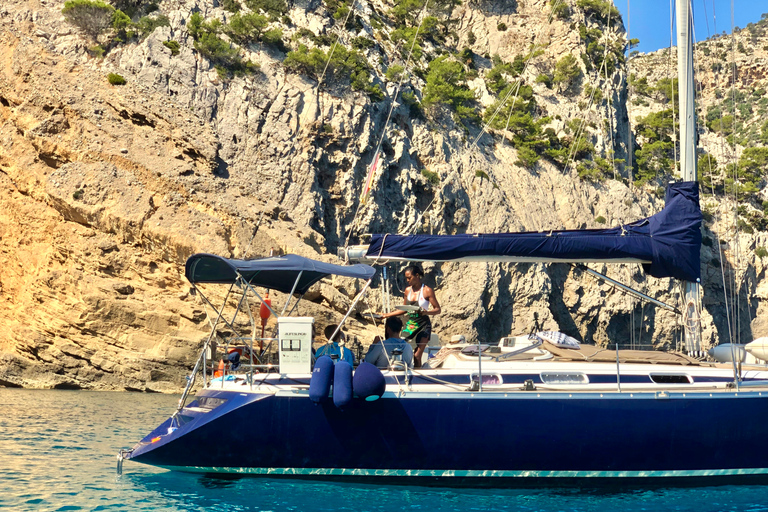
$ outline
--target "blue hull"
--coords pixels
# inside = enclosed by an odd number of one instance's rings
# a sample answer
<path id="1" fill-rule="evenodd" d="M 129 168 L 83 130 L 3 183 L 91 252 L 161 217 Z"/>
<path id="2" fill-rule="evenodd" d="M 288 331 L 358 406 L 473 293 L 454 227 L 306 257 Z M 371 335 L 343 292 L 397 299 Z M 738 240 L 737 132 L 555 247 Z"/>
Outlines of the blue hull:
<path id="1" fill-rule="evenodd" d="M 445 393 L 435 394 L 411 393 L 399 398 L 389 393 L 373 403 L 356 400 L 343 412 L 330 403 L 316 405 L 304 395 L 278 396 L 207 390 L 198 396 L 228 400 L 209 412 L 182 411 L 186 423 L 168 435 L 168 421 L 138 444 L 128 458 L 142 463 L 188 471 L 305 476 L 482 478 L 551 477 L 574 478 L 703 477 L 754 476 L 768 474 L 768 452 L 760 448 L 768 423 L 768 393 L 603 393 L 578 394 L 496 393 Z"/>

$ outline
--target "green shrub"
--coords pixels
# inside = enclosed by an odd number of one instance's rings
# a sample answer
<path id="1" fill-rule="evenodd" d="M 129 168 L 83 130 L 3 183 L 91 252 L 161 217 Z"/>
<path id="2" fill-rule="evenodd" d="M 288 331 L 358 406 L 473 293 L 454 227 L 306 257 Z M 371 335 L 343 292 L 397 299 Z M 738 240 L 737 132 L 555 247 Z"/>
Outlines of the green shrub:
<path id="1" fill-rule="evenodd" d="M 754 229 L 752 227 L 749 223 L 742 219 L 738 219 L 737 224 L 738 229 L 742 231 L 743 233 L 752 234 L 754 233 Z"/>
<path id="2" fill-rule="evenodd" d="M 313 31 L 307 28 L 302 27 L 297 31 L 294 34 L 291 39 L 293 41 L 297 41 L 303 38 L 306 38 L 314 42 L 316 37 Z"/>
<path id="3" fill-rule="evenodd" d="M 279 48 L 282 44 L 282 39 L 283 35 L 282 28 L 277 27 L 270 29 L 266 30 L 261 37 L 261 42 L 265 44 L 274 46 Z"/>
<path id="4" fill-rule="evenodd" d="M 475 93 L 466 86 L 465 79 L 465 72 L 464 67 L 461 63 L 451 59 L 447 54 L 431 61 L 427 73 L 426 84 L 423 90 L 423 103 L 425 107 L 442 104 L 452 107 L 459 119 L 473 118 L 477 116 L 474 109 L 469 105 L 475 101 Z"/>
<path id="5" fill-rule="evenodd" d="M 287 5 L 285 0 L 245 0 L 246 6 L 254 12 L 263 12 L 274 19 L 280 19 L 278 17 L 287 13 Z"/>
<path id="6" fill-rule="evenodd" d="M 241 44 L 252 42 L 259 41 L 268 24 L 268 20 L 266 16 L 257 13 L 241 14 L 238 13 L 231 17 L 230 21 L 223 31 L 233 40 Z"/>
<path id="7" fill-rule="evenodd" d="M 131 18 L 122 11 L 118 9 L 114 11 L 112 18 L 112 28 L 118 31 L 123 31 L 132 25 Z"/>
<path id="8" fill-rule="evenodd" d="M 403 75 L 404 67 L 396 64 L 388 66 L 385 76 L 386 80 L 390 82 L 399 82 Z"/>
<path id="9" fill-rule="evenodd" d="M 177 41 L 173 40 L 168 40 L 163 42 L 163 45 L 170 49 L 172 53 L 173 57 L 179 54 L 180 52 L 180 45 Z"/>
<path id="10" fill-rule="evenodd" d="M 550 0 L 550 7 L 553 13 L 557 18 L 562 19 L 566 19 L 570 17 L 570 9 L 567 3 L 563 0 Z"/>
<path id="11" fill-rule="evenodd" d="M 435 172 L 430 171 L 426 169 L 422 169 L 421 171 L 421 175 L 425 177 L 432 185 L 439 185 L 440 182 L 439 175 Z"/>
<path id="12" fill-rule="evenodd" d="M 412 119 L 422 119 L 425 117 L 424 114 L 423 107 L 414 93 L 409 91 L 404 91 L 401 96 L 405 104 L 409 106 L 409 114 Z"/>
<path id="13" fill-rule="evenodd" d="M 661 79 L 656 83 L 655 90 L 661 98 L 663 103 L 674 102 L 677 104 L 678 100 L 678 78 L 676 77 L 672 79 L 666 77 Z"/>
<path id="14" fill-rule="evenodd" d="M 577 0 L 576 5 L 584 10 L 587 16 L 593 16 L 606 24 L 610 17 L 611 25 L 616 23 L 622 18 L 618 10 L 612 3 L 610 0 Z"/>
<path id="15" fill-rule="evenodd" d="M 290 72 L 304 74 L 319 79 L 328 61 L 328 67 L 326 73 L 331 77 L 338 79 L 349 77 L 354 90 L 365 90 L 369 92 L 367 88 L 370 81 L 370 66 L 363 55 L 355 51 L 349 51 L 341 45 L 337 46 L 329 61 L 327 53 L 318 48 L 308 49 L 306 45 L 300 45 L 297 50 L 289 52 L 283 62 L 283 66 Z"/>
<path id="16" fill-rule="evenodd" d="M 241 7 L 238 0 L 221 0 L 221 4 L 224 9 L 230 12 L 234 13 L 238 13 Z"/>
<path id="17" fill-rule="evenodd" d="M 101 45 L 97 44 L 88 48 L 89 53 L 94 56 L 96 57 L 103 58 L 104 54 L 105 54 L 105 50 Z"/>
<path id="18" fill-rule="evenodd" d="M 490 180 L 490 179 L 486 172 L 485 172 L 481 170 L 476 170 L 475 172 L 475 176 L 481 179 L 481 182 L 483 179 L 491 181 Z"/>
<path id="19" fill-rule="evenodd" d="M 78 189 L 74 191 L 73 196 L 72 196 L 74 200 L 78 200 L 81 199 L 84 193 L 84 190 L 82 189 Z"/>
<path id="20" fill-rule="evenodd" d="M 136 25 L 138 30 L 142 37 L 147 37 L 156 29 L 163 26 L 170 26 L 170 21 L 168 17 L 163 15 L 158 15 L 156 16 L 145 16 L 139 19 Z"/>
<path id="21" fill-rule="evenodd" d="M 365 92 L 371 100 L 373 102 L 381 102 L 384 98 L 384 94 L 379 85 L 375 84 L 376 85 L 369 85 L 365 88 Z"/>
<path id="22" fill-rule="evenodd" d="M 371 38 L 363 36 L 358 36 L 352 40 L 351 44 L 354 49 L 361 50 L 367 49 L 373 47 L 375 43 Z"/>
<path id="23" fill-rule="evenodd" d="M 566 90 L 572 86 L 581 73 L 581 70 L 575 57 L 571 54 L 566 54 L 561 59 L 556 62 L 553 82 L 558 85 L 562 85 Z"/>
<path id="24" fill-rule="evenodd" d="M 217 19 L 206 23 L 201 14 L 197 12 L 192 15 L 187 25 L 189 34 L 193 37 L 195 49 L 212 62 L 222 80 L 229 78 L 232 74 L 236 76 L 255 73 L 259 69 L 259 65 L 248 60 L 243 61 L 240 55 L 239 48 L 233 46 L 219 37 L 219 32 L 225 29 Z"/>
<path id="25" fill-rule="evenodd" d="M 410 53 L 412 59 L 417 61 L 421 59 L 423 53 L 423 49 L 419 43 L 423 40 L 423 33 L 416 27 L 400 27 L 392 32 L 391 37 L 392 42 L 400 45 L 400 52 L 403 58 L 407 59 Z M 414 38 L 417 41 L 414 43 Z"/>
<path id="26" fill-rule="evenodd" d="M 595 223 L 601 224 L 605 224 L 607 221 L 603 216 L 599 216 L 594 219 Z"/>
<path id="27" fill-rule="evenodd" d="M 598 105 L 602 102 L 603 98 L 603 94 L 599 87 L 586 86 L 584 90 L 585 96 L 592 99 L 592 104 Z"/>
<path id="28" fill-rule="evenodd" d="M 506 31 L 508 27 L 507 26 L 505 23 L 501 22 L 500 21 L 497 25 L 497 30 L 501 32 Z"/>
<path id="29" fill-rule="evenodd" d="M 99 0 L 67 0 L 61 12 L 67 21 L 78 27 L 93 39 L 97 39 L 100 34 L 112 25 L 113 17 L 115 11 L 114 7 Z"/>
<path id="30" fill-rule="evenodd" d="M 318 48 L 309 49 L 306 45 L 300 44 L 298 49 L 288 53 L 283 63 L 283 65 L 287 71 L 319 78 L 327 59 L 326 53 L 322 50 Z"/>
<path id="31" fill-rule="evenodd" d="M 761 246 L 762 247 L 757 247 L 754 252 L 756 256 L 762 259 L 768 256 L 768 251 L 765 247 Z"/>
<path id="32" fill-rule="evenodd" d="M 206 33 L 201 34 L 195 42 L 195 48 L 204 56 L 216 64 L 226 65 L 239 57 L 239 53 L 238 49 L 233 47 L 214 33 Z"/>
<path id="33" fill-rule="evenodd" d="M 127 83 L 125 78 L 118 74 L 114 73 L 110 73 L 107 78 L 108 78 L 108 82 L 112 85 L 124 85 Z"/>
<path id="34" fill-rule="evenodd" d="M 672 108 L 652 113 L 647 116 L 638 119 L 636 127 L 638 134 L 645 140 L 635 154 L 637 165 L 636 181 L 639 186 L 648 181 L 671 173 L 674 168 L 674 155 L 673 126 L 676 122 L 672 114 Z"/>
<path id="35" fill-rule="evenodd" d="M 538 75 L 536 79 L 536 83 L 543 83 L 547 88 L 551 88 L 552 86 L 552 78 L 548 75 L 543 73 Z"/>
<path id="36" fill-rule="evenodd" d="M 116 8 L 126 13 L 129 17 L 133 17 L 143 6 L 145 12 L 150 12 L 159 8 L 154 1 L 150 3 L 145 0 L 110 0 L 110 3 Z"/>
<path id="37" fill-rule="evenodd" d="M 512 77 L 517 75 L 513 73 L 512 65 L 502 62 L 500 58 L 495 59 L 494 67 L 485 74 L 485 83 L 489 90 L 496 94 L 507 87 L 509 83 L 505 76 L 508 75 Z M 498 55 L 493 56 L 498 58 Z"/>
<path id="38" fill-rule="evenodd" d="M 525 168 L 532 169 L 539 160 L 539 156 L 534 149 L 531 148 L 524 145 L 519 146 L 521 147 L 517 147 L 518 159 L 515 163 Z"/>

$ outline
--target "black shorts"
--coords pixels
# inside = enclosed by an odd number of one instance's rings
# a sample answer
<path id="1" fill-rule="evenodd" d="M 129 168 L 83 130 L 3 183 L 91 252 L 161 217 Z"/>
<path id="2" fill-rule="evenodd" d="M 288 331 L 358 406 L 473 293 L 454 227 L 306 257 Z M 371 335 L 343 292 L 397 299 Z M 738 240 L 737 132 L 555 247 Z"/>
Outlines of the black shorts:
<path id="1" fill-rule="evenodd" d="M 412 333 L 410 337 L 404 338 L 410 341 L 414 341 L 417 345 L 420 344 L 424 344 L 428 343 L 431 337 L 431 323 L 427 323 L 416 332 Z"/>

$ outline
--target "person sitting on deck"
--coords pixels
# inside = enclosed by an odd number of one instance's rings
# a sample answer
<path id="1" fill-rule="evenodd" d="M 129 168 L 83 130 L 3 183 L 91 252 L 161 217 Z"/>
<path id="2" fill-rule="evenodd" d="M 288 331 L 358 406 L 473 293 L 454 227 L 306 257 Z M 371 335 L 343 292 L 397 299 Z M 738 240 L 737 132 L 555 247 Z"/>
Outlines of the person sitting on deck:
<path id="1" fill-rule="evenodd" d="M 398 337 L 402 327 L 402 321 L 396 317 L 390 317 L 386 319 L 385 328 L 386 340 L 380 341 L 378 335 L 374 340 L 365 357 L 365 362 L 373 364 L 379 368 L 390 368 L 390 362 L 395 362 L 393 351 L 400 349 L 402 356 L 402 361 L 408 368 L 412 368 L 414 356 L 412 347 L 404 340 Z"/>
<path id="2" fill-rule="evenodd" d="M 240 366 L 240 353 L 234 349 L 228 352 L 227 354 L 223 355 L 219 363 L 218 368 L 216 372 L 214 372 L 214 378 L 223 377 L 227 371 L 233 371 L 237 370 Z"/>
<path id="3" fill-rule="evenodd" d="M 333 359 L 347 361 L 349 364 L 354 365 L 354 355 L 352 351 L 344 345 L 346 341 L 346 336 L 339 330 L 337 335 L 331 341 L 331 337 L 338 328 L 338 325 L 332 324 L 325 327 L 324 335 L 330 341 L 316 350 L 314 355 L 316 359 L 324 355 L 332 356 L 337 356 Z"/>

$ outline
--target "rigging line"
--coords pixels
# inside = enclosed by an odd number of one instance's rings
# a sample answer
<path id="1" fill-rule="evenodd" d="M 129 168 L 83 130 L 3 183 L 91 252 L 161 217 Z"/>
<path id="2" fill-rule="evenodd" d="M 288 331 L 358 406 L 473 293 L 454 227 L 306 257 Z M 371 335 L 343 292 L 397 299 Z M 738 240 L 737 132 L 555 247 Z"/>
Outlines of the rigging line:
<path id="1" fill-rule="evenodd" d="M 523 70 L 520 73 L 518 81 L 509 89 L 503 99 L 498 104 L 496 109 L 488 122 L 484 124 L 481 130 L 468 149 L 470 161 L 472 152 L 476 148 L 481 137 L 485 134 L 492 123 L 500 112 L 506 102 L 514 91 L 513 105 L 510 108 L 510 116 L 505 127 L 506 132 L 511 118 L 512 110 L 516 102 L 523 79 L 523 77 L 529 66 L 534 54 L 539 45 L 535 43 L 544 30 L 552 22 L 555 13 L 563 0 L 557 0 L 551 9 L 547 19 L 548 23 L 542 26 L 534 38 L 534 42 L 526 59 Z M 412 226 L 411 229 L 415 229 L 425 214 L 435 201 L 439 194 L 437 192 L 428 205 L 422 211 Z M 447 185 L 447 183 L 440 188 L 440 194 Z M 462 181 L 461 176 L 459 176 L 459 181 Z M 409 230 L 405 233 L 409 234 Z"/>
<path id="2" fill-rule="evenodd" d="M 565 172 L 567 173 L 571 169 L 571 165 L 575 160 L 575 155 L 582 136 L 585 131 L 586 122 L 586 118 L 582 118 L 579 126 L 574 135 L 574 141 L 569 149 L 569 153 L 566 162 Z M 607 53 L 607 43 L 603 62 L 600 68 L 596 69 L 595 80 L 596 84 L 600 79 L 600 74 L 602 70 L 607 78 L 607 65 L 605 57 Z M 597 91 L 597 87 L 593 87 L 590 96 L 589 102 L 586 111 L 589 111 L 594 103 L 594 97 Z M 609 21 L 610 19 L 610 11 L 609 13 Z"/>
<path id="3" fill-rule="evenodd" d="M 708 20 L 708 16 L 706 8 L 706 0 L 702 0 L 702 3 L 704 11 L 704 17 L 707 29 L 707 38 L 711 37 L 710 36 L 710 32 Z"/>
<path id="4" fill-rule="evenodd" d="M 670 44 L 668 49 L 667 72 L 667 77 L 670 78 L 671 101 L 672 108 L 673 156 L 673 176 L 677 171 L 678 165 L 677 148 L 677 144 L 681 144 L 681 152 L 682 150 L 682 141 L 679 140 L 679 135 L 676 129 L 675 118 L 676 120 L 675 105 L 675 99 L 674 78 L 671 78 L 671 73 L 670 69 L 672 60 L 672 55 L 674 32 L 675 14 L 673 6 L 673 0 L 670 0 Z M 681 22 L 677 20 L 679 24 Z"/>
<path id="5" fill-rule="evenodd" d="M 478 135 L 470 146 L 470 149 L 476 147 L 479 140 L 484 135 L 512 93 L 515 89 L 515 94 L 511 108 L 513 109 L 522 83 L 524 74 L 527 70 L 535 52 L 538 48 L 538 44 L 534 43 L 531 48 L 525 62 L 523 70 L 519 73 L 519 78 L 515 85 L 508 91 L 504 98 L 499 104 L 491 118 L 483 127 Z M 550 10 L 550 14 L 547 18 L 547 24 L 542 26 L 537 34 L 534 38 L 534 41 L 538 40 L 540 35 L 543 33 L 545 27 L 549 26 L 554 18 L 554 14 L 557 10 L 563 0 L 557 0 Z M 505 130 L 508 128 L 509 120 L 508 121 Z"/>
<path id="6" fill-rule="evenodd" d="M 337 31 L 337 37 L 332 47 L 327 59 L 325 66 L 321 75 L 318 80 L 318 85 L 317 90 L 319 96 L 320 87 L 328 68 L 335 50 L 342 35 L 342 30 L 345 29 L 350 16 L 355 10 L 355 6 L 358 0 L 353 0 L 351 7 L 348 12 L 347 15 Z"/>
<path id="7" fill-rule="evenodd" d="M 731 218 L 733 222 L 729 230 L 727 226 L 727 221 L 722 223 L 727 231 L 738 233 L 737 213 L 738 201 L 738 176 L 735 162 L 735 149 L 728 144 L 727 137 L 721 136 L 725 133 L 723 127 L 724 114 L 722 108 L 719 113 L 720 129 L 721 134 L 718 138 L 722 154 L 732 161 L 730 166 L 734 172 L 731 185 L 724 184 L 723 194 L 727 206 L 729 197 L 733 207 Z M 727 317 L 730 340 L 734 344 L 736 340 L 734 335 L 735 323 L 733 317 L 736 311 L 735 288 L 735 273 L 733 272 L 726 276 L 724 261 L 726 257 L 725 249 L 719 243 L 718 247 L 720 259 L 720 263 Z M 714 36 L 717 37 L 717 30 L 714 0 L 713 1 Z M 726 161 L 725 168 L 725 177 L 729 178 L 731 169 Z M 717 216 L 722 219 L 719 207 Z"/>
<path id="8" fill-rule="evenodd" d="M 610 121 L 610 128 L 609 132 L 611 144 L 610 149 L 611 164 L 614 172 L 614 180 L 616 176 L 615 163 L 613 155 L 614 151 L 613 128 L 613 120 L 611 114 L 611 107 L 612 105 L 609 97 L 607 100 L 607 109 L 608 118 Z M 608 18 L 605 36 L 604 57 L 606 80 L 606 84 L 610 85 L 607 79 L 607 51 L 610 43 L 610 39 L 608 36 L 611 26 L 611 18 L 612 10 L 608 9 Z M 605 131 L 605 124 L 603 121 L 603 131 Z"/>
<path id="9" fill-rule="evenodd" d="M 585 131 L 586 123 L 586 117 L 581 119 L 581 121 L 577 130 L 574 134 L 574 141 L 569 150 L 565 171 L 566 173 L 572 170 L 572 162 L 575 162 L 575 155 L 581 138 Z M 598 88 L 593 86 L 587 107 L 584 111 L 589 111 L 594 103 L 594 98 Z M 596 75 L 595 82 L 599 81 L 600 73 L 603 68 L 607 76 L 607 67 L 604 59 L 601 68 L 596 69 Z"/>
<path id="10" fill-rule="evenodd" d="M 355 11 L 355 7 L 357 0 L 353 0 L 351 7 L 347 13 L 343 23 L 337 31 L 336 33 L 337 37 L 329 53 L 323 70 L 319 78 L 316 90 L 316 101 L 318 109 L 322 112 L 320 117 L 321 125 L 325 118 L 325 115 L 320 108 L 320 89 L 327 71 L 333 55 L 337 47 L 342 34 L 342 30 L 345 28 L 351 14 Z"/>
<path id="11" fill-rule="evenodd" d="M 723 294 L 728 332 L 728 339 L 732 344 L 734 341 L 731 322 L 731 304 L 729 300 L 727 283 L 724 264 L 725 254 L 718 234 L 714 229 L 712 232 L 717 249 L 723 289 Z M 712 197 L 716 199 L 715 176 L 712 161 L 714 157 L 710 154 L 706 161 L 706 171 L 709 177 L 711 193 Z M 720 212 L 720 208 L 716 208 L 716 222 L 721 225 L 722 218 Z M 699 67 L 700 74 L 703 74 L 703 59 L 697 59 Z M 713 35 L 709 32 L 708 18 L 705 13 L 707 24 L 707 40 Z M 698 85 L 700 94 L 704 86 L 700 81 Z M 706 14 L 706 1 L 703 1 L 704 9 Z M 721 151 L 724 153 L 722 146 L 722 139 L 720 139 L 721 145 Z M 701 173 L 705 173 L 704 168 Z M 693 50 L 696 51 L 695 45 Z M 700 119 L 705 116 L 701 115 Z M 722 116 L 722 110 L 720 115 Z"/>
<path id="12" fill-rule="evenodd" d="M 632 166 L 633 165 L 632 158 L 633 160 L 634 144 L 632 134 L 631 109 L 631 101 L 629 101 L 629 94 L 631 91 L 632 85 L 628 82 L 628 92 L 626 105 L 628 118 L 627 125 L 627 168 L 629 172 L 629 189 L 631 194 L 634 183 L 634 172 Z M 631 21 L 630 0 L 627 0 L 627 38 L 628 42 L 627 49 L 627 53 L 628 53 L 626 62 L 627 70 L 627 76 L 630 77 L 631 45 L 631 36 L 630 31 Z"/>
<path id="13" fill-rule="evenodd" d="M 733 160 L 734 178 L 734 192 L 735 196 L 734 209 L 734 225 L 735 229 L 734 244 L 734 256 L 735 266 L 733 274 L 734 282 L 734 307 L 735 309 L 733 317 L 736 343 L 740 343 L 740 325 L 741 317 L 740 313 L 739 272 L 741 264 L 740 237 L 740 232 L 738 222 L 738 203 L 739 197 L 738 193 L 739 173 L 737 162 Z M 732 103 L 734 160 L 735 160 L 735 150 L 736 140 L 735 138 L 737 113 L 736 104 L 736 67 L 735 52 L 736 44 L 734 5 L 734 1 L 731 0 L 731 60 L 730 64 L 731 70 L 731 95 Z"/>
<path id="14" fill-rule="evenodd" d="M 248 253 L 248 252 L 257 233 L 260 225 L 264 216 L 264 211 L 262 211 L 251 238 L 242 254 L 242 259 L 247 259 Z"/>
<path id="15" fill-rule="evenodd" d="M 747 289 L 746 285 L 748 279 L 746 269 L 746 262 L 741 249 L 740 230 L 737 217 L 738 209 L 738 204 L 736 201 L 734 213 L 735 213 L 734 220 L 736 224 L 735 239 L 735 256 L 736 266 L 734 274 L 734 278 L 739 286 L 734 288 L 735 295 L 735 310 L 734 317 L 736 324 L 736 342 L 741 343 L 741 326 L 742 320 L 741 309 L 741 295 L 740 291 L 743 287 L 744 299 L 748 305 Z M 735 84 L 737 79 L 736 48 L 735 16 L 734 11 L 735 7 L 734 0 L 731 0 L 731 58 L 733 118 L 734 122 L 733 126 L 734 138 L 733 142 L 734 148 L 733 163 L 735 177 L 734 184 L 738 188 L 738 178 L 739 174 L 738 163 L 735 159 L 735 148 L 736 142 L 735 138 L 737 110 L 736 109 L 736 88 Z M 747 313 L 747 317 L 751 322 L 751 314 L 748 308 Z M 742 266 L 745 271 L 741 273 L 741 277 L 737 279 Z M 736 198 L 738 202 L 738 189 L 736 189 Z"/>
<path id="16" fill-rule="evenodd" d="M 400 77 L 399 81 L 393 96 L 388 114 L 383 127 L 381 136 L 373 153 L 374 159 L 380 150 L 386 133 L 386 129 L 389 123 L 396 104 L 397 97 L 399 93 L 407 72 L 419 34 L 421 28 L 425 17 L 430 0 L 427 0 L 424 5 L 420 14 L 420 19 L 419 24 L 413 38 L 406 61 L 404 70 Z M 363 201 L 358 201 L 358 203 L 355 214 L 353 218 L 352 224 L 345 240 L 345 248 L 348 247 L 350 237 L 356 228 L 357 219 Z"/>

